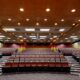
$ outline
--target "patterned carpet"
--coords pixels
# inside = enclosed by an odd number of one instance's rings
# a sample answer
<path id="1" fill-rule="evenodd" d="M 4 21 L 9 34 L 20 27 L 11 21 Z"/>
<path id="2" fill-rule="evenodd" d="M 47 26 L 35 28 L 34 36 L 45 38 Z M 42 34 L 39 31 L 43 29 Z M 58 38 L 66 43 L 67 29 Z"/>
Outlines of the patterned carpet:
<path id="1" fill-rule="evenodd" d="M 80 80 L 80 77 L 78 76 L 76 76 L 68 74 L 62 74 L 58 73 L 60 74 L 55 73 L 57 74 L 51 73 L 44 73 L 46 72 L 42 73 L 32 73 L 34 72 L 30 73 L 22 74 L 18 74 L 4 75 L 0 76 L 0 80 Z"/>

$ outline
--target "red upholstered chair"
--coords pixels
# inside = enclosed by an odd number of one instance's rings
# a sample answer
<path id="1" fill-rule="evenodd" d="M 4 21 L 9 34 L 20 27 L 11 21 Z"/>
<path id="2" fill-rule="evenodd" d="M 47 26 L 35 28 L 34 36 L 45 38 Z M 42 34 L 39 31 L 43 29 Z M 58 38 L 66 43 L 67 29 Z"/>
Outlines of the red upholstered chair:
<path id="1" fill-rule="evenodd" d="M 31 63 L 26 63 L 25 66 L 27 67 L 31 67 Z"/>
<path id="2" fill-rule="evenodd" d="M 68 63 L 62 63 L 62 67 L 69 67 Z"/>
<path id="3" fill-rule="evenodd" d="M 7 68 L 8 67 L 9 68 L 13 65 L 10 63 L 6 63 L 4 67 Z"/>
<path id="4" fill-rule="evenodd" d="M 18 67 L 18 64 L 20 63 L 12 63 L 12 67 Z"/>
<path id="5" fill-rule="evenodd" d="M 55 63 L 49 63 L 49 67 L 55 67 Z"/>
<path id="6" fill-rule="evenodd" d="M 61 67 L 61 63 L 60 62 L 56 62 L 55 65 L 57 67 Z"/>
<path id="7" fill-rule="evenodd" d="M 25 67 L 25 64 L 23 63 L 19 63 L 19 67 Z"/>
<path id="8" fill-rule="evenodd" d="M 36 67 L 38 65 L 34 63 L 33 64 L 32 62 L 31 67 Z"/>
<path id="9" fill-rule="evenodd" d="M 48 63 L 43 63 L 43 67 L 49 67 Z"/>

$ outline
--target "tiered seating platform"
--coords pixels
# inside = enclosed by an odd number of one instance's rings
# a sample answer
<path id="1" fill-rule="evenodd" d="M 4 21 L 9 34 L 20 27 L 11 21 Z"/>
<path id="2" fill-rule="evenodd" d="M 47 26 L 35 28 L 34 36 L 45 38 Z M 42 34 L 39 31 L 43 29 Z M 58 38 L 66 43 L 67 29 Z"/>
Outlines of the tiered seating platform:
<path id="1" fill-rule="evenodd" d="M 47 53 L 47 54 L 39 54 L 41 53 L 37 54 L 39 53 L 35 54 L 37 52 L 35 51 L 32 52 L 36 52 L 33 54 L 34 53 L 31 54 L 30 52 L 30 54 L 26 52 L 26 54 L 16 54 L 11 56 L 8 60 L 3 68 L 3 73 L 20 72 L 35 71 L 47 71 L 62 72 L 69 72 L 70 70 L 70 68 L 67 61 L 63 55 L 61 54 L 54 54 L 56 53 L 51 54 Z M 43 52 L 43 50 L 41 51 Z M 45 50 L 44 52 L 45 53 Z"/>

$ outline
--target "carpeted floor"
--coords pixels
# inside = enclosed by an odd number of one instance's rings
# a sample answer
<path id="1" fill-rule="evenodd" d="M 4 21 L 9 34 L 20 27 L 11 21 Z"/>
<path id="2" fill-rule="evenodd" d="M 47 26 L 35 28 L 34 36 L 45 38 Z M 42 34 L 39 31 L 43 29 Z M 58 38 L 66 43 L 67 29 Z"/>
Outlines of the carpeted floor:
<path id="1" fill-rule="evenodd" d="M 0 80 L 80 80 L 80 77 L 78 76 L 76 76 L 68 74 L 62 74 L 58 73 L 60 74 L 55 73 L 57 74 L 51 73 L 47 73 L 43 72 L 45 73 L 28 73 L 18 74 L 4 75 L 0 76 Z"/>

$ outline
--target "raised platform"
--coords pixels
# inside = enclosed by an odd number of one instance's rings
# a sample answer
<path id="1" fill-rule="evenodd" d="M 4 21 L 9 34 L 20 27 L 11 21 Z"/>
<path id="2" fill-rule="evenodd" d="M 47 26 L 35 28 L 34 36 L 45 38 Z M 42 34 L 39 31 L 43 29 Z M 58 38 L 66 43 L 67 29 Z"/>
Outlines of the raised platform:
<path id="1" fill-rule="evenodd" d="M 40 54 L 36 55 L 38 54 L 33 54 L 23 55 L 19 54 L 21 55 L 14 55 L 9 58 L 5 65 L 2 69 L 3 73 L 20 72 L 35 71 L 47 71 L 62 72 L 70 72 L 70 68 L 67 61 L 63 55 L 59 54 Z"/>

